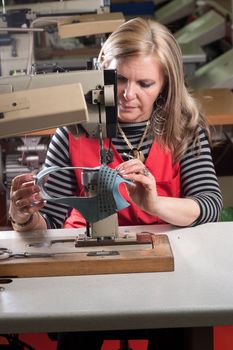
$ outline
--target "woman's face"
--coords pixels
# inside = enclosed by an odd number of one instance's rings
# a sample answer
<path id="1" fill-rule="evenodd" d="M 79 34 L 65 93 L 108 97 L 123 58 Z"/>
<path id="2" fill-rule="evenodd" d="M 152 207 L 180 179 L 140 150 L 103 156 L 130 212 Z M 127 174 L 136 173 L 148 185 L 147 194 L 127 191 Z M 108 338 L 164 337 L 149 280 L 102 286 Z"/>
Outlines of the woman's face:
<path id="1" fill-rule="evenodd" d="M 124 59 L 114 60 L 111 62 L 108 68 L 117 70 L 118 84 L 118 117 L 121 122 L 141 122 L 149 119 L 152 112 L 154 103 L 159 94 L 162 89 L 164 79 L 158 59 L 151 55 L 144 57 L 142 56 L 128 57 Z"/>

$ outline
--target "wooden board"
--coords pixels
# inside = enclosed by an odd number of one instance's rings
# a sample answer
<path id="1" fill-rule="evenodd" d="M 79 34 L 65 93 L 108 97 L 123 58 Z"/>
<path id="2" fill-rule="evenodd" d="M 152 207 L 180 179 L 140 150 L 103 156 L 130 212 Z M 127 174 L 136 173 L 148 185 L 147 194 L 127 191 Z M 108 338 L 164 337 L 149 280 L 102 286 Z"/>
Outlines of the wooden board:
<path id="1" fill-rule="evenodd" d="M 51 257 L 43 258 L 12 258 L 5 260 L 0 260 L 0 277 L 34 277 L 57 276 L 88 275 L 103 274 L 126 273 L 153 272 L 174 271 L 174 260 L 168 237 L 164 234 L 159 234 L 153 236 L 153 248 L 149 244 L 149 248 L 141 249 L 135 244 L 135 248 L 125 249 L 121 250 L 121 246 L 101 247 L 96 248 L 97 256 L 88 256 L 87 252 L 79 251 L 70 253 L 58 253 Z M 107 251 L 117 251 L 119 255 L 101 255 L 102 250 Z"/>
<path id="2" fill-rule="evenodd" d="M 222 88 L 216 89 L 206 89 L 194 91 L 193 95 L 200 103 L 210 125 L 216 126 L 217 125 L 233 125 L 233 94 L 230 89 Z"/>
<path id="3" fill-rule="evenodd" d="M 58 20 L 58 34 L 60 38 L 67 38 L 94 35 L 113 32 L 116 29 L 125 21 L 122 13 L 104 13 L 102 14 L 91 14 L 72 16 L 64 17 Z"/>

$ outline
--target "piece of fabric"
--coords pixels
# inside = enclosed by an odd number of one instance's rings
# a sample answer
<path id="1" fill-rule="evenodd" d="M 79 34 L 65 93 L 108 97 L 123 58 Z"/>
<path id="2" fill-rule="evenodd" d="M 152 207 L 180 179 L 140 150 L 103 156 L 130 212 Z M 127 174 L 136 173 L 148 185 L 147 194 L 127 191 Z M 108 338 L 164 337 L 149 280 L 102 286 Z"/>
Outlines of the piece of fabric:
<path id="1" fill-rule="evenodd" d="M 47 200 L 65 204 L 78 210 L 87 221 L 92 222 L 96 222 L 105 218 L 129 206 L 129 204 L 121 195 L 119 191 L 119 185 L 122 183 L 127 183 L 132 185 L 131 181 L 124 179 L 118 175 L 117 171 L 106 166 L 101 166 L 92 168 L 90 167 L 60 167 L 54 166 L 52 167 L 43 169 L 36 175 L 36 182 L 38 186 L 40 186 L 43 197 Z M 52 173 L 66 170 L 74 170 L 85 171 L 91 174 L 97 173 L 97 182 L 96 195 L 89 197 L 51 197 L 46 190 L 44 179 Z"/>

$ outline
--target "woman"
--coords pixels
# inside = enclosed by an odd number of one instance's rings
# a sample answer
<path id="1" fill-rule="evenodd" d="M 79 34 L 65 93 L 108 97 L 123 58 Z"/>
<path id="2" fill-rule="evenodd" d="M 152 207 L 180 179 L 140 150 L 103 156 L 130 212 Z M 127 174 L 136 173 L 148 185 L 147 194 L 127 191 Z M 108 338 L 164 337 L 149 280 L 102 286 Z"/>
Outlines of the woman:
<path id="1" fill-rule="evenodd" d="M 213 164 L 208 140 L 209 132 L 207 125 L 194 100 L 188 92 L 184 84 L 181 52 L 172 34 L 162 25 L 153 21 L 136 18 L 122 24 L 107 40 L 100 51 L 99 62 L 101 68 L 117 70 L 118 82 L 118 133 L 116 138 L 112 139 L 114 158 L 109 167 L 116 168 L 121 176 L 134 181 L 135 186 L 128 186 L 130 206 L 118 213 L 119 225 L 151 224 L 164 222 L 180 226 L 190 226 L 218 220 L 222 205 L 222 199 Z M 40 194 L 38 186 L 34 185 L 32 173 L 16 177 L 12 184 L 10 213 L 14 229 L 20 231 L 47 228 L 76 227 L 85 224 L 76 209 L 71 211 L 65 206 L 49 202 L 45 204 Z M 66 127 L 57 130 L 50 144 L 46 161 L 46 168 L 53 165 L 64 166 L 99 166 L 98 153 L 94 144 L 84 134 L 75 140 Z M 53 196 L 69 195 L 82 192 L 78 176 L 71 172 L 57 173 L 47 181 L 47 190 Z M 92 349 L 98 349 L 102 342 L 95 342 L 98 336 L 93 338 Z M 87 337 L 84 336 L 86 346 Z"/>

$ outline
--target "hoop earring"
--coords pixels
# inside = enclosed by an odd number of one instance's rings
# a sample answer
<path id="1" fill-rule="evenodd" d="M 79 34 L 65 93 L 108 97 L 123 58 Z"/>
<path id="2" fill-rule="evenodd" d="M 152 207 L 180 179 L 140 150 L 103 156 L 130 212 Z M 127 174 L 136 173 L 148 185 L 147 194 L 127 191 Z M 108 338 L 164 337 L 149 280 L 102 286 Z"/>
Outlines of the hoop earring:
<path id="1" fill-rule="evenodd" d="M 155 107 L 158 108 L 162 108 L 163 104 L 164 106 L 165 101 L 164 96 L 163 98 L 162 94 L 159 94 L 155 102 Z"/>
<path id="2" fill-rule="evenodd" d="M 153 113 L 152 112 L 152 117 L 154 128 L 153 127 L 155 134 L 156 134 L 160 136 L 165 133 L 165 129 L 164 125 L 166 120 L 166 116 L 164 108 L 165 101 L 164 97 L 160 94 L 156 100 L 154 106 L 155 107 Z"/>

